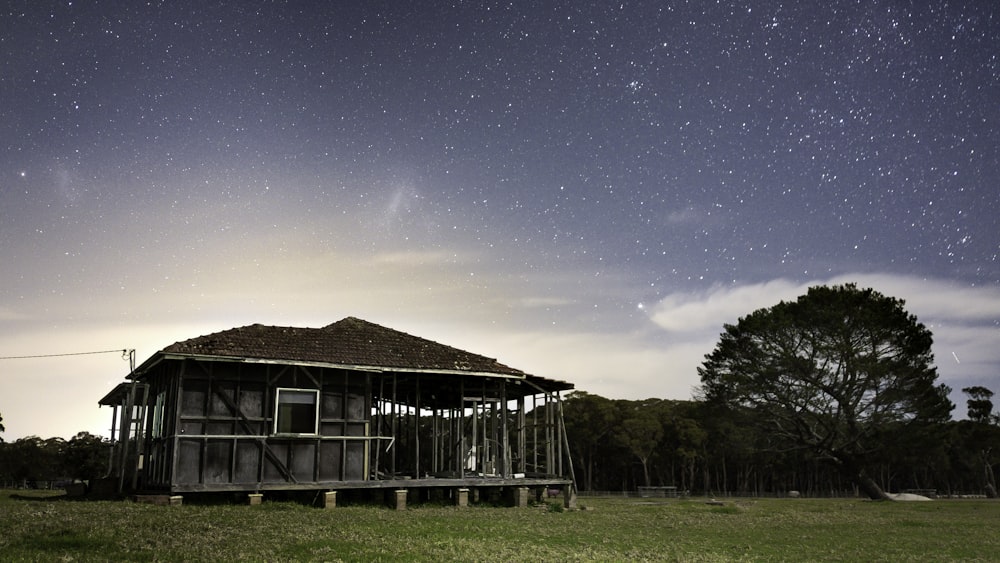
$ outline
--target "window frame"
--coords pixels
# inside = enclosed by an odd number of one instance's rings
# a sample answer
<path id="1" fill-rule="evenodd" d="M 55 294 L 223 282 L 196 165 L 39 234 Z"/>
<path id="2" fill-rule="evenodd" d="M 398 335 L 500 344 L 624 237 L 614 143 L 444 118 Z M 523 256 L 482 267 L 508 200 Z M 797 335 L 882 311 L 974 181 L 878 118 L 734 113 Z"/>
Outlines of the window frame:
<path id="1" fill-rule="evenodd" d="M 156 397 L 153 410 L 151 430 L 151 437 L 155 439 L 164 437 L 165 411 L 166 397 L 167 393 L 165 390 L 159 392 Z"/>
<path id="2" fill-rule="evenodd" d="M 290 388 L 279 387 L 275 388 L 274 415 L 272 429 L 272 435 L 277 436 L 315 436 L 319 435 L 320 408 L 320 390 L 316 389 Z M 284 432 L 280 430 L 280 422 L 286 417 L 281 414 L 281 408 L 282 404 L 310 404 L 296 401 L 281 401 L 283 392 L 290 394 L 310 394 L 313 398 L 312 402 L 313 410 L 313 424 L 311 432 Z"/>

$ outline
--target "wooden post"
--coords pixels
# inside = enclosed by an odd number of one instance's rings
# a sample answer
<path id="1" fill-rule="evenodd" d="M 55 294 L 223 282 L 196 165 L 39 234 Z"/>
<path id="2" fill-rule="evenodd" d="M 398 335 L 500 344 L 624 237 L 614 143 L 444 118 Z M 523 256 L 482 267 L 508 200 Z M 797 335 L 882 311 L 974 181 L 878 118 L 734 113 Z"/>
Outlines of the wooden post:
<path id="1" fill-rule="evenodd" d="M 459 417 L 457 422 L 458 450 L 456 458 L 456 469 L 460 478 L 465 478 L 465 456 L 466 452 L 465 431 L 465 398 L 465 389 L 464 378 L 461 378 L 459 384 L 460 394 L 458 403 Z"/>
<path id="2" fill-rule="evenodd" d="M 536 473 L 538 470 L 538 456 L 539 452 L 538 447 L 538 415 L 537 417 L 538 407 L 537 394 L 533 394 L 532 397 L 532 468 Z"/>
<path id="3" fill-rule="evenodd" d="M 554 420 L 555 426 L 555 430 L 557 437 L 557 458 L 558 462 L 556 475 L 564 476 L 563 463 L 563 447 L 565 443 L 563 439 L 565 434 L 562 423 L 563 422 L 561 404 L 561 397 L 558 391 L 554 395 L 555 403 Z"/>
<path id="4" fill-rule="evenodd" d="M 499 473 L 504 478 L 511 478 L 511 463 L 509 459 L 509 449 L 508 414 L 506 388 L 506 380 L 501 380 L 500 395 L 501 408 L 500 413 L 501 418 L 500 425 L 501 438 L 500 443 L 500 450 L 498 458 L 501 464 Z"/>
<path id="5" fill-rule="evenodd" d="M 391 414 L 391 434 L 394 440 L 392 450 L 390 454 L 390 473 L 394 478 L 396 471 L 396 453 L 398 450 L 398 427 L 397 404 L 397 374 L 393 373 L 392 378 L 392 393 Z"/>
<path id="6" fill-rule="evenodd" d="M 439 472 L 439 458 L 440 436 L 441 434 L 439 426 L 438 409 L 432 406 L 431 411 L 431 467 L 431 472 L 435 473 Z"/>
<path id="7" fill-rule="evenodd" d="M 557 474 L 555 459 L 555 450 L 554 446 L 555 442 L 554 427 L 554 420 L 553 405 L 550 394 L 547 393 L 545 397 L 545 427 L 546 455 L 545 466 L 547 474 L 553 475 Z"/>
<path id="8" fill-rule="evenodd" d="M 417 479 L 421 478 L 420 455 L 420 425 L 421 403 L 421 388 L 420 383 L 421 379 L 418 375 L 416 379 L 416 392 L 413 421 L 414 453 L 414 473 L 413 477 Z"/>
<path id="9" fill-rule="evenodd" d="M 118 447 L 115 453 L 117 459 L 115 464 L 119 471 L 117 476 L 116 491 L 120 493 L 124 492 L 124 477 L 127 465 L 128 432 L 127 428 L 128 420 L 127 414 L 128 404 L 128 399 L 122 404 L 120 414 L 119 436 Z"/>
<path id="10" fill-rule="evenodd" d="M 474 457 L 475 463 L 472 469 L 474 472 L 480 470 L 479 464 L 481 456 L 479 455 L 478 446 L 478 401 L 473 400 L 472 405 L 472 439 L 471 450 Z M 463 458 L 465 454 L 463 451 Z"/>
<path id="11" fill-rule="evenodd" d="M 375 409 L 375 436 L 382 436 L 383 429 L 384 403 L 384 375 L 378 374 L 379 383 L 378 400 Z M 382 447 L 381 441 L 375 442 L 374 463 L 374 473 L 377 479 L 377 474 L 380 469 L 380 454 Z M 345 455 L 343 451 L 341 455 Z"/>
<path id="12" fill-rule="evenodd" d="M 526 473 L 526 431 L 525 426 L 526 422 L 525 413 L 526 406 L 525 399 L 522 395 L 518 402 L 518 455 L 519 459 L 518 468 L 518 472 L 522 473 Z"/>
<path id="13" fill-rule="evenodd" d="M 569 448 L 569 441 L 565 426 L 564 415 L 561 397 L 559 397 L 558 405 L 559 425 L 561 432 L 561 440 L 565 453 L 565 457 L 567 461 L 569 474 L 572 482 L 571 489 L 574 493 L 573 498 L 575 506 L 575 493 L 577 489 L 577 482 L 574 469 L 571 452 Z M 560 471 L 562 468 L 560 463 L 560 465 Z"/>

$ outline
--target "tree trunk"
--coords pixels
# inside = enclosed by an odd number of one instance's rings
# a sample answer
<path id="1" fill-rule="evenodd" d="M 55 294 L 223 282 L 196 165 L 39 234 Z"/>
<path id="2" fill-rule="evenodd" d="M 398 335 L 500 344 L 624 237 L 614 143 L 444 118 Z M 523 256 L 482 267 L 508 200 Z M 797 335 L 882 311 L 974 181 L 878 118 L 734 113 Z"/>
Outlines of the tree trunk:
<path id="1" fill-rule="evenodd" d="M 997 498 L 998 494 L 997 493 L 995 475 L 992 465 L 989 460 L 989 456 L 991 449 L 986 449 L 982 454 L 986 482 L 985 489 L 987 498 Z"/>
<path id="2" fill-rule="evenodd" d="M 865 494 L 872 500 L 892 500 L 870 476 L 862 469 L 857 471 L 853 477 L 855 482 L 861 491 Z"/>
<path id="3" fill-rule="evenodd" d="M 641 462 L 643 471 L 644 483 L 645 486 L 650 486 L 650 476 L 648 466 L 648 458 L 640 457 Z"/>
<path id="4" fill-rule="evenodd" d="M 845 458 L 843 457 L 834 456 L 833 460 L 843 476 L 849 478 L 858 488 L 860 492 L 866 495 L 872 500 L 892 500 L 863 468 L 861 463 L 850 457 Z"/>

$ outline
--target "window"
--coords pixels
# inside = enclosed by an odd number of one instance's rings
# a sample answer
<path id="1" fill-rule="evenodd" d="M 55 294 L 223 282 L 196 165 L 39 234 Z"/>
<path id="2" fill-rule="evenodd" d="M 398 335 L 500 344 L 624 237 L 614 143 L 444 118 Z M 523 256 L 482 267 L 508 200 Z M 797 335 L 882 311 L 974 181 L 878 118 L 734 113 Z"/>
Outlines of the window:
<path id="1" fill-rule="evenodd" d="M 318 418 L 318 390 L 292 389 L 278 388 L 276 394 L 276 405 L 274 423 L 274 434 L 317 434 Z"/>
<path id="2" fill-rule="evenodd" d="M 153 416 L 151 432 L 153 438 L 159 438 L 163 436 L 164 422 L 164 407 L 166 399 L 166 391 L 163 391 L 157 394 L 157 395 L 153 412 Z"/>

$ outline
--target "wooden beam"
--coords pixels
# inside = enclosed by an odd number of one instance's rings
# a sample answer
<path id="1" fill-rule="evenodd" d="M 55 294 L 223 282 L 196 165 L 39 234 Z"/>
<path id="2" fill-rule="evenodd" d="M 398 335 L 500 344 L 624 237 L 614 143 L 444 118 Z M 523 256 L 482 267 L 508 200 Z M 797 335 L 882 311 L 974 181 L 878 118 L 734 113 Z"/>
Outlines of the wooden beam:
<path id="1" fill-rule="evenodd" d="M 414 451 L 414 478 L 420 478 L 421 473 L 420 460 L 420 423 L 421 401 L 421 378 L 416 376 L 415 395 L 415 403 L 413 421 Z"/>
<path id="2" fill-rule="evenodd" d="M 517 423 L 518 429 L 518 456 L 519 460 L 518 467 L 518 472 L 522 473 L 526 473 L 526 433 L 525 424 L 526 424 L 525 411 L 526 403 L 524 395 L 518 398 L 518 419 Z"/>
<path id="3" fill-rule="evenodd" d="M 501 419 L 500 424 L 501 428 L 500 453 L 498 457 L 501 463 L 500 474 L 503 478 L 509 478 L 511 473 L 510 469 L 509 450 L 508 415 L 506 388 L 506 381 L 501 381 L 500 392 L 500 413 Z"/>
<path id="4" fill-rule="evenodd" d="M 282 460 L 275 454 L 266 441 L 267 437 L 253 431 L 249 420 L 237 405 L 232 402 L 232 400 L 213 386 L 210 385 L 211 392 L 218 396 L 235 417 L 248 436 L 256 436 L 258 445 L 262 455 L 267 458 L 287 481 L 294 483 L 298 482 Z M 262 474 L 259 481 L 263 481 Z M 234 449 L 233 456 L 237 455 Z M 266 388 L 264 394 L 268 394 Z M 203 473 L 204 468 L 200 469 Z M 206 393 L 207 396 L 212 393 Z"/>

